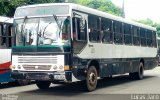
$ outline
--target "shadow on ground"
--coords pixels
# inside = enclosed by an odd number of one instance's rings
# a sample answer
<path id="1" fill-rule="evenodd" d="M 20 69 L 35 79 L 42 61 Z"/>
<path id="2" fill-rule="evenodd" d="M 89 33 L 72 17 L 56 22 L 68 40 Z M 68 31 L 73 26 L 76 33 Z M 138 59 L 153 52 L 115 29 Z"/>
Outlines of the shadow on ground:
<path id="1" fill-rule="evenodd" d="M 21 87 L 21 85 L 20 85 L 16 82 L 11 82 L 7 83 L 4 83 L 0 84 L 0 89 L 3 89 L 16 87 Z M 28 85 L 34 84 L 36 82 L 32 82 Z"/>
<path id="2" fill-rule="evenodd" d="M 83 85 L 84 87 L 83 82 L 75 82 L 77 83 L 66 84 L 54 86 L 51 86 L 49 89 L 43 90 L 38 89 L 30 91 L 22 92 L 22 94 L 30 94 L 34 95 L 32 94 L 39 95 L 48 95 L 63 96 L 74 95 L 83 94 L 87 93 L 83 87 Z M 123 75 L 121 76 L 115 76 L 111 78 L 99 79 L 98 82 L 97 86 L 97 90 L 102 88 L 106 88 L 112 86 L 116 86 L 121 85 L 127 83 L 141 81 L 145 81 L 151 79 L 149 78 L 153 78 L 156 76 L 144 76 L 144 79 L 142 80 L 136 80 L 130 79 L 128 75 Z"/>

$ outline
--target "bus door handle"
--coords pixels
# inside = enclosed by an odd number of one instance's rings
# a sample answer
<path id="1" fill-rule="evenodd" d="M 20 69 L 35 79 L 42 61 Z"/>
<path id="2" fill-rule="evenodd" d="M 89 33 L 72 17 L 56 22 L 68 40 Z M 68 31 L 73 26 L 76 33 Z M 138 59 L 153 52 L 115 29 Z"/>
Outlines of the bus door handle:
<path id="1" fill-rule="evenodd" d="M 94 46 L 89 44 L 89 47 L 93 47 Z"/>

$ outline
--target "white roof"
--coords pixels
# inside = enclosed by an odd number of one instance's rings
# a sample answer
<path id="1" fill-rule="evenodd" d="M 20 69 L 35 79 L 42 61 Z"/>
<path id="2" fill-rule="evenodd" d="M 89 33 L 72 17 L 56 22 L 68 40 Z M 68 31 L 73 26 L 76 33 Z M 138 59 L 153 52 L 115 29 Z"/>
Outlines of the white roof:
<path id="1" fill-rule="evenodd" d="M 0 16 L 0 23 L 13 23 L 13 18 Z"/>
<path id="2" fill-rule="evenodd" d="M 91 8 L 80 5 L 75 4 L 71 3 L 47 3 L 45 4 L 41 4 L 31 5 L 19 7 L 17 9 L 21 8 L 34 7 L 48 6 L 57 5 L 68 5 L 72 8 L 70 9 L 76 9 L 74 10 L 80 11 L 86 13 L 94 14 L 95 15 L 100 16 L 114 20 L 126 23 L 140 27 L 149 29 L 155 31 L 156 31 L 156 28 L 146 25 L 136 22 L 123 18 L 117 16 L 104 12 Z"/>

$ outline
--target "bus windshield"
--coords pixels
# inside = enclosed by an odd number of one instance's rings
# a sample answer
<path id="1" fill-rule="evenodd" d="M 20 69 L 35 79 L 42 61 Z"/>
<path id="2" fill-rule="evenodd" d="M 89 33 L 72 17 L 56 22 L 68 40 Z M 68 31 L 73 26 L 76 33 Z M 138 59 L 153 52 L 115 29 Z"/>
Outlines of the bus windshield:
<path id="1" fill-rule="evenodd" d="M 15 44 L 17 46 L 39 45 L 51 45 L 68 44 L 70 39 L 70 22 L 69 17 L 63 17 L 49 16 L 51 17 L 36 18 L 18 19 L 15 20 L 15 37 L 16 35 Z"/>

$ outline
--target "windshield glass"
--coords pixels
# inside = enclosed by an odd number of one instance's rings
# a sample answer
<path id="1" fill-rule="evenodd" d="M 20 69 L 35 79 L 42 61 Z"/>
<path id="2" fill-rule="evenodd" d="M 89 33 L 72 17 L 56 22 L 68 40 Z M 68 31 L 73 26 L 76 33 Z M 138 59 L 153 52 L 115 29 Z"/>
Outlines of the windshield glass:
<path id="1" fill-rule="evenodd" d="M 69 17 L 62 17 L 50 16 L 52 17 L 36 18 L 29 18 L 24 21 L 24 19 L 15 20 L 15 33 L 16 37 L 15 42 L 16 46 L 20 46 L 37 45 L 62 45 L 67 44 L 69 43 L 70 35 L 70 22 Z"/>

